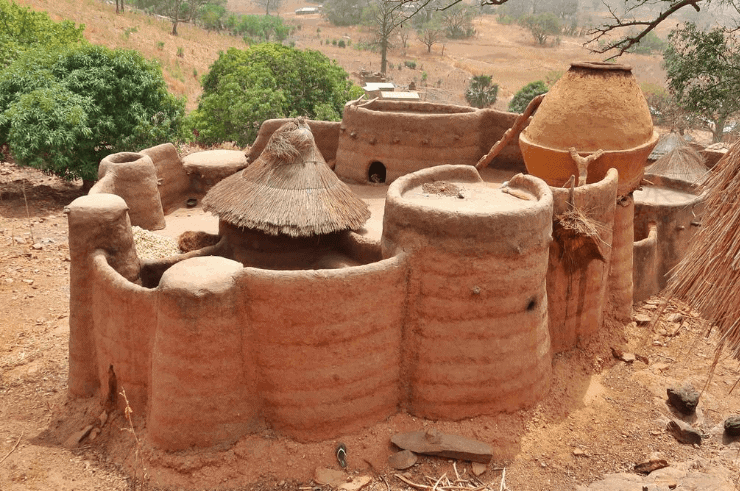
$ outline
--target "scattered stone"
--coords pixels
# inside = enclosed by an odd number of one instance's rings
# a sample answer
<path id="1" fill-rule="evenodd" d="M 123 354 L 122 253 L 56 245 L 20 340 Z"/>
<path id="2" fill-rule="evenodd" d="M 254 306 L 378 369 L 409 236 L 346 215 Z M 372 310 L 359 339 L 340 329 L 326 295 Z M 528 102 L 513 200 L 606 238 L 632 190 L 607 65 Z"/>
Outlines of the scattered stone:
<path id="1" fill-rule="evenodd" d="M 93 428 L 88 437 L 90 441 L 94 441 L 101 432 L 100 428 L 94 427 L 96 428 Z"/>
<path id="2" fill-rule="evenodd" d="M 724 429 L 727 434 L 734 437 L 740 436 L 740 416 L 731 416 L 725 420 L 724 425 Z"/>
<path id="3" fill-rule="evenodd" d="M 651 316 L 644 314 L 636 314 L 634 319 L 638 325 L 644 326 L 645 325 L 650 324 L 651 320 Z"/>
<path id="4" fill-rule="evenodd" d="M 681 313 L 674 313 L 667 316 L 667 321 L 675 323 L 679 323 L 683 321 L 684 317 Z"/>
<path id="5" fill-rule="evenodd" d="M 33 285 L 34 281 L 33 279 L 24 279 L 23 282 L 28 284 L 29 285 Z"/>
<path id="6" fill-rule="evenodd" d="M 690 425 L 682 421 L 676 420 L 671 420 L 667 425 L 667 431 L 674 436 L 675 439 L 681 443 L 701 445 L 702 435 Z"/>
<path id="7" fill-rule="evenodd" d="M 634 355 L 636 359 L 637 360 L 647 365 L 651 364 L 648 358 L 644 356 L 639 354 L 636 354 Z"/>
<path id="8" fill-rule="evenodd" d="M 476 477 L 480 476 L 487 471 L 487 465 L 477 462 L 473 462 L 471 468 L 472 472 Z"/>
<path id="9" fill-rule="evenodd" d="M 686 384 L 680 387 L 669 387 L 667 390 L 668 402 L 681 413 L 687 415 L 691 415 L 695 413 L 699 400 L 699 394 L 691 384 Z"/>
<path id="10" fill-rule="evenodd" d="M 480 441 L 467 438 L 457 435 L 450 435 L 442 433 L 432 427 L 426 431 L 411 432 L 394 435 L 390 441 L 400 448 L 418 453 L 487 464 L 492 460 L 493 455 L 491 447 L 487 444 Z"/>
<path id="11" fill-rule="evenodd" d="M 32 246 L 33 249 L 36 250 L 43 250 L 43 245 L 40 243 L 34 243 Z"/>
<path id="12" fill-rule="evenodd" d="M 669 364 L 661 362 L 652 365 L 653 370 L 656 372 L 661 372 L 669 368 L 670 366 Z"/>
<path id="13" fill-rule="evenodd" d="M 574 456 L 579 457 L 586 457 L 588 456 L 586 452 L 583 450 L 579 448 L 575 448 L 572 453 L 573 453 Z"/>
<path id="14" fill-rule="evenodd" d="M 403 450 L 393 454 L 388 458 L 388 462 L 389 466 L 395 469 L 400 470 L 404 470 L 409 468 L 413 466 L 418 460 L 416 454 L 408 450 Z"/>
<path id="15" fill-rule="evenodd" d="M 64 443 L 64 447 L 69 448 L 69 449 L 73 448 L 86 437 L 89 435 L 93 428 L 93 425 L 88 425 L 83 429 L 79 431 L 72 434 Z"/>
<path id="16" fill-rule="evenodd" d="M 343 471 L 327 468 L 320 467 L 315 469 L 314 480 L 317 484 L 330 486 L 336 488 L 343 484 L 345 484 L 347 479 L 347 474 Z"/>
<path id="17" fill-rule="evenodd" d="M 645 474 L 649 474 L 655 470 L 664 468 L 669 466 L 668 465 L 667 461 L 663 459 L 652 459 L 642 463 L 636 464 L 634 468 L 635 472 Z"/>
<path id="18" fill-rule="evenodd" d="M 614 358 L 624 361 L 626 363 L 632 363 L 637 359 L 633 353 L 624 352 L 616 348 L 611 347 L 611 350 Z"/>

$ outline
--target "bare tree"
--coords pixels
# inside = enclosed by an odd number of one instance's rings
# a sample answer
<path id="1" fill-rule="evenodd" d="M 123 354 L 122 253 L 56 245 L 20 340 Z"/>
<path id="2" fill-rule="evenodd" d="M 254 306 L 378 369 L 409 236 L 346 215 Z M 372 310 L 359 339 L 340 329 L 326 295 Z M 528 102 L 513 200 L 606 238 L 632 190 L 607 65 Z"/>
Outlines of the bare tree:
<path id="1" fill-rule="evenodd" d="M 254 4 L 260 7 L 265 9 L 266 15 L 270 15 L 271 10 L 275 12 L 282 6 L 284 0 L 253 0 Z"/>
<path id="2" fill-rule="evenodd" d="M 431 52 L 431 47 L 437 43 L 444 39 L 444 28 L 435 20 L 433 20 L 423 25 L 417 30 L 417 34 L 419 41 L 426 45 L 429 53 Z"/>
<path id="3" fill-rule="evenodd" d="M 206 4 L 210 0 L 164 0 L 160 5 L 160 10 L 162 14 L 168 17 L 172 23 L 173 27 L 171 33 L 173 35 L 178 35 L 177 30 L 178 23 L 187 23 L 193 21 L 197 15 L 198 11 L 202 5 Z"/>
<path id="4" fill-rule="evenodd" d="M 680 10 L 690 6 L 697 12 L 711 4 L 731 8 L 740 14 L 740 0 L 624 0 L 624 8 L 620 13 L 602 0 L 603 4 L 609 9 L 610 17 L 609 21 L 589 31 L 591 38 L 586 44 L 594 53 L 605 53 L 617 50 L 608 59 L 616 58 L 624 53 L 641 40 L 663 22 Z M 520 0 L 477 0 L 480 6 L 507 4 L 510 1 L 514 3 Z M 464 1 L 462 0 L 450 0 L 439 10 L 445 10 Z M 418 0 L 400 0 L 402 4 L 418 5 Z M 609 40 L 612 33 L 626 33 L 621 37 L 615 40 Z M 638 13 L 648 12 L 645 18 L 638 18 Z M 602 44 L 597 43 L 603 40 L 607 41 Z M 425 6 L 430 2 L 424 1 Z M 639 28 L 635 33 L 634 28 Z"/>
<path id="5" fill-rule="evenodd" d="M 116 0 L 116 13 L 123 13 L 124 11 L 124 0 Z M 119 8 L 119 2 L 120 4 L 120 11 Z"/>

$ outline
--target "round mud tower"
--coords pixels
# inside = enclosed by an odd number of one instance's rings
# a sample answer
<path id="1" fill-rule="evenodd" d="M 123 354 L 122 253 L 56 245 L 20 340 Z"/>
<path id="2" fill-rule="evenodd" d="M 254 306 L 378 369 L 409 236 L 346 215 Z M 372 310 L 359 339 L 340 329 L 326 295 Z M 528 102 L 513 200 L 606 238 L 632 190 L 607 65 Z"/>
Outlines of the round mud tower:
<path id="1" fill-rule="evenodd" d="M 608 281 L 608 289 L 609 305 L 608 314 L 617 321 L 626 322 L 631 321 L 633 298 L 633 273 L 634 233 L 634 225 L 635 203 L 631 193 L 626 196 L 618 198 L 615 210 L 611 260 Z"/>
<path id="2" fill-rule="evenodd" d="M 254 423 L 258 406 L 253 362 L 251 361 L 249 341 L 239 310 L 241 299 L 233 276 L 243 269 L 240 263 L 220 257 L 196 257 L 177 263 L 165 272 L 160 282 L 159 313 L 152 358 L 151 399 L 148 427 L 153 443 L 162 449 L 172 451 L 194 447 L 209 447 L 217 444 L 232 443 L 249 431 Z"/>
<path id="3" fill-rule="evenodd" d="M 571 202 L 570 189 L 552 188 L 554 207 L 553 241 L 550 246 L 547 290 L 549 309 L 549 328 L 553 351 L 557 353 L 575 347 L 579 341 L 594 334 L 601 328 L 606 300 L 606 288 L 610 262 L 618 175 L 617 170 L 611 169 L 600 182 L 574 188 Z"/>
<path id="4" fill-rule="evenodd" d="M 468 166 L 439 166 L 402 177 L 390 186 L 386 202 L 382 243 L 384 257 L 390 257 L 403 250 L 410 254 L 408 307 L 403 358 L 402 383 L 409 411 L 417 416 L 455 420 L 478 415 L 510 411 L 533 404 L 544 396 L 549 388 L 551 372 L 551 351 L 547 320 L 546 276 L 552 225 L 552 195 L 547 185 L 536 177 L 517 175 L 503 192 L 484 183 L 475 169 Z"/>
<path id="5" fill-rule="evenodd" d="M 100 163 L 98 173 L 98 183 L 91 189 L 90 193 L 109 193 L 121 196 L 129 207 L 129 213 L 132 225 L 149 230 L 160 230 L 166 226 L 160 194 L 158 188 L 158 181 L 156 169 L 151 158 L 146 154 L 127 152 L 121 152 L 106 156 Z"/>

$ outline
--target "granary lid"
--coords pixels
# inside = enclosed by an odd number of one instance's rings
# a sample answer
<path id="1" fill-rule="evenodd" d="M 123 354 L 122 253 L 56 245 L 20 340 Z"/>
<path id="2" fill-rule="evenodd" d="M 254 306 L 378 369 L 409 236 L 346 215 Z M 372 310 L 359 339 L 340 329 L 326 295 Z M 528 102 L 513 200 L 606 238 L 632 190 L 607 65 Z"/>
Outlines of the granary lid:
<path id="1" fill-rule="evenodd" d="M 661 140 L 664 144 L 664 153 L 652 164 L 645 169 L 645 174 L 656 175 L 691 183 L 697 183 L 705 177 L 708 169 L 704 163 L 705 158 L 678 134 L 672 132 Z"/>
<path id="2" fill-rule="evenodd" d="M 661 137 L 648 158 L 649 161 L 655 161 L 678 146 L 684 146 L 688 144 L 688 141 L 678 133 L 672 130 L 671 132 Z"/>
<path id="3" fill-rule="evenodd" d="M 305 237 L 361 228 L 370 216 L 368 206 L 350 190 L 347 185 L 340 181 L 328 166 L 316 145 L 309 126 L 301 117 L 283 125 L 273 133 L 260 157 L 247 168 L 221 181 L 208 192 L 203 201 L 204 210 L 212 212 L 222 220 L 241 228 L 257 229 L 272 235 L 284 234 L 294 237 Z"/>

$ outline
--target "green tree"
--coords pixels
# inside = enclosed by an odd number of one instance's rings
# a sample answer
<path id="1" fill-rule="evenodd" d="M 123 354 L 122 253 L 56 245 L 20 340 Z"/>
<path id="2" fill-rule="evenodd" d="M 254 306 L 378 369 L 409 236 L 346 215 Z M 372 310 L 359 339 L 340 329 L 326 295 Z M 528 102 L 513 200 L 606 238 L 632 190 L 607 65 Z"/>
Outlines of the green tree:
<path id="1" fill-rule="evenodd" d="M 138 52 L 130 50 L 111 50 L 100 46 L 85 45 L 76 47 L 28 51 L 0 74 L 0 142 L 7 142 L 18 164 L 32 166 L 68 178 L 96 179 L 98 162 L 110 153 L 141 148 L 171 140 L 177 135 L 178 125 L 184 111 L 184 101 L 169 94 L 159 66 L 144 59 Z"/>
<path id="2" fill-rule="evenodd" d="M 466 101 L 472 106 L 478 108 L 485 108 L 495 103 L 499 88 L 498 84 L 492 84 L 492 76 L 484 75 L 473 76 L 465 93 Z"/>
<path id="3" fill-rule="evenodd" d="M 693 24 L 688 23 L 682 28 L 673 31 L 669 36 L 669 45 L 664 53 L 664 64 L 669 90 L 680 106 L 689 112 L 699 116 L 713 133 L 714 141 L 721 141 L 728 118 L 740 110 L 740 100 L 737 96 L 740 91 L 740 45 L 735 33 L 721 27 L 716 27 L 707 32 L 702 32 Z"/>
<path id="4" fill-rule="evenodd" d="M 509 104 L 508 109 L 510 112 L 523 113 L 530 102 L 537 96 L 548 92 L 548 86 L 542 81 L 535 81 L 526 85 L 516 93 Z"/>
<path id="5" fill-rule="evenodd" d="M 545 46 L 550 36 L 559 34 L 562 30 L 562 25 L 560 19 L 554 14 L 550 12 L 528 15 L 520 20 L 522 26 L 529 30 L 536 42 L 541 46 Z"/>
<path id="6" fill-rule="evenodd" d="M 331 23 L 337 26 L 346 26 L 361 24 L 363 11 L 368 5 L 368 0 L 328 0 L 323 3 L 322 12 L 322 16 Z"/>
<path id="7" fill-rule="evenodd" d="M 235 141 L 241 145 L 249 144 L 254 140 L 261 124 L 265 119 L 302 116 L 333 120 L 340 120 L 345 102 L 361 95 L 363 90 L 351 82 L 347 73 L 341 67 L 321 53 L 313 50 L 299 50 L 278 44 L 267 43 L 253 46 L 246 50 L 231 48 L 215 61 L 208 74 L 203 77 L 203 92 L 197 109 L 190 115 L 188 125 L 198 136 L 198 141 L 209 144 L 224 141 Z"/>
<path id="8" fill-rule="evenodd" d="M 83 41 L 84 24 L 77 27 L 71 21 L 53 22 L 46 12 L 36 12 L 5 0 L 0 0 L 0 70 L 8 66 L 24 52 L 28 50 L 40 47 L 51 48 L 58 46 L 77 44 Z"/>
<path id="9" fill-rule="evenodd" d="M 275 13 L 282 5 L 284 0 L 253 0 L 253 3 L 260 7 L 265 9 L 265 15 L 270 15 L 271 8 Z"/>

